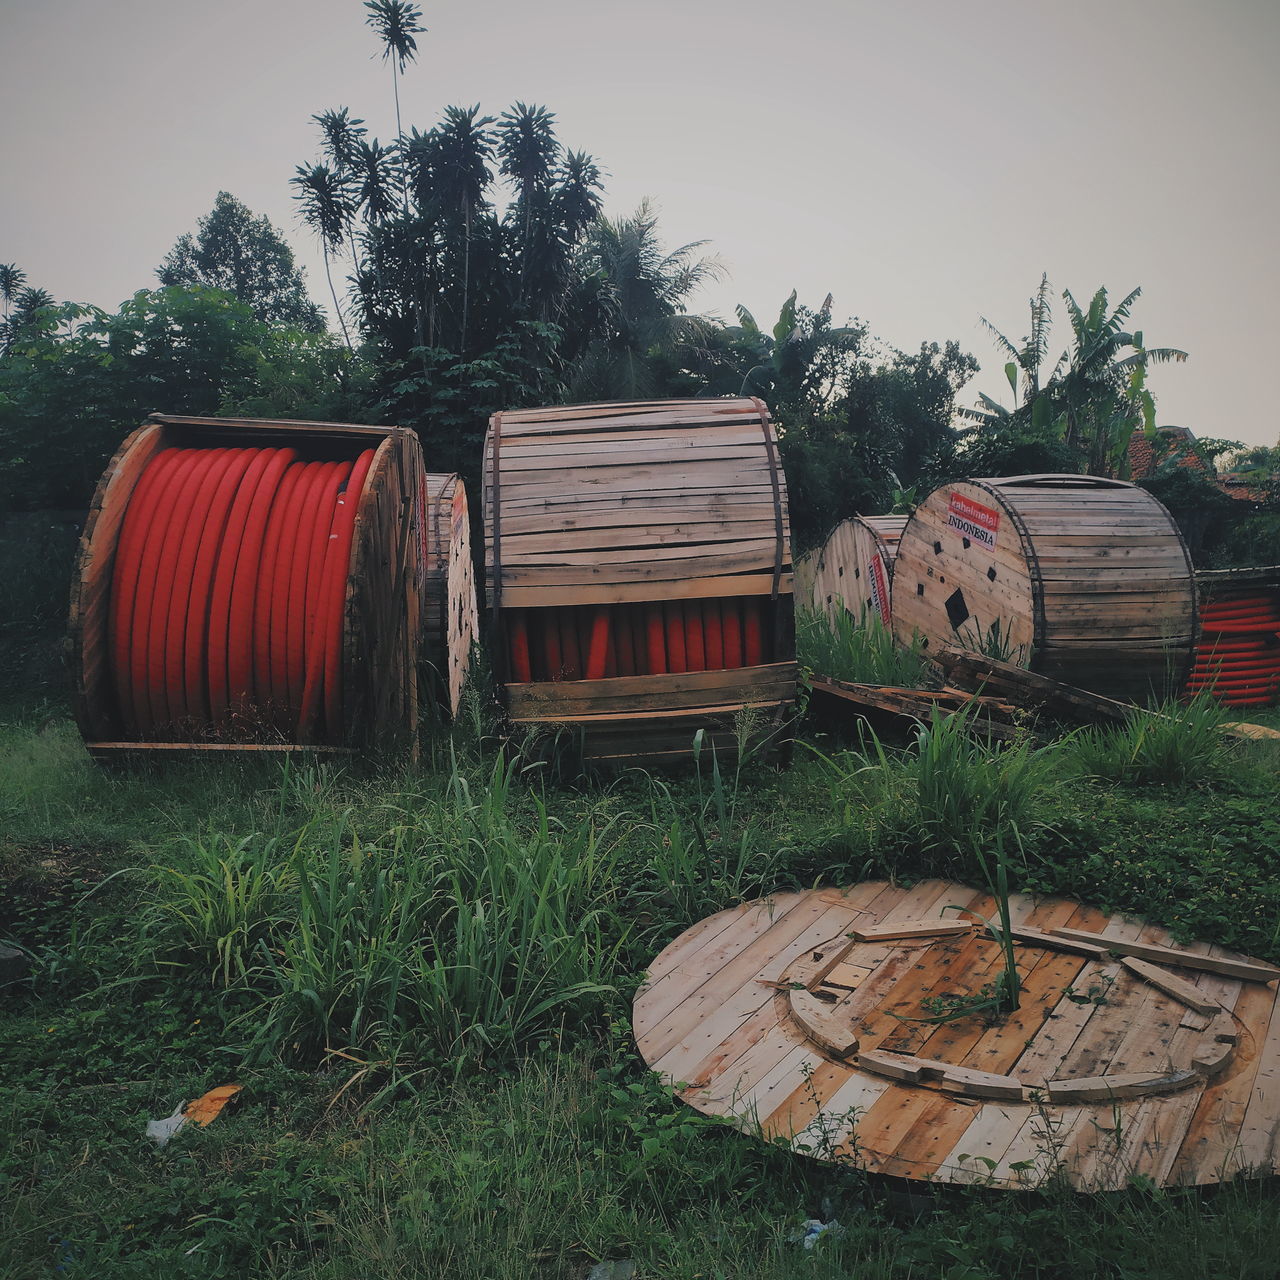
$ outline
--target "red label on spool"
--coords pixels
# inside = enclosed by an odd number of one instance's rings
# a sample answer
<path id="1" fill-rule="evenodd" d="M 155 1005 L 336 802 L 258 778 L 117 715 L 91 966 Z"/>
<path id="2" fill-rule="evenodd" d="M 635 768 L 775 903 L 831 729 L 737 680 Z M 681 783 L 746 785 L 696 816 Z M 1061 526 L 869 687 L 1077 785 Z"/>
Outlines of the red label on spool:
<path id="1" fill-rule="evenodd" d="M 949 502 L 947 525 L 971 540 L 993 550 L 1000 521 L 1000 511 L 953 492 Z"/>
<path id="2" fill-rule="evenodd" d="M 872 603 L 878 612 L 882 621 L 887 625 L 890 619 L 889 594 L 882 561 L 879 555 L 875 555 L 867 563 Z"/>

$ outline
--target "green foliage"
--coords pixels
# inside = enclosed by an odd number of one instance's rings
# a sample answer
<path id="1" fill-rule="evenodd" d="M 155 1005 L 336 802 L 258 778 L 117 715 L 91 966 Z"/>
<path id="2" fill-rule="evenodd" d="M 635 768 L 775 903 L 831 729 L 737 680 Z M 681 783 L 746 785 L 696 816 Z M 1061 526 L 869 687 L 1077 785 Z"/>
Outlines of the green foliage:
<path id="1" fill-rule="evenodd" d="M 1054 468 L 1098 475 L 1127 475 L 1129 443 L 1136 430 L 1153 437 L 1156 430 L 1155 401 L 1145 382 L 1151 364 L 1185 361 L 1187 353 L 1173 348 L 1147 348 L 1142 331 L 1128 329 L 1132 308 L 1142 291 L 1135 288 L 1111 310 L 1106 288 L 1099 288 L 1083 309 L 1068 289 L 1062 292 L 1071 329 L 1070 344 L 1050 370 L 1046 364 L 1051 346 L 1052 313 L 1049 282 L 1045 274 L 1030 304 L 1030 334 L 1015 344 L 983 317 L 983 323 L 1008 361 L 1004 369 L 1016 402 L 1012 410 L 982 394 L 979 408 L 960 411 L 962 416 L 981 424 L 966 451 L 966 461 L 986 464 L 977 474 L 1013 474 L 1011 458 L 1021 454 L 1070 461 L 1072 465 Z M 1063 445 L 1065 456 L 1051 447 L 1055 440 Z M 993 460 L 1000 469 L 989 469 Z"/>
<path id="2" fill-rule="evenodd" d="M 1073 736 L 1068 745 L 1069 756 L 1080 773 L 1105 781 L 1151 784 L 1181 784 L 1202 785 L 1222 775 L 1230 763 L 1234 747 L 1221 730 L 1228 714 L 1207 695 L 1200 695 L 1188 703 L 1167 702 L 1147 711 L 1136 711 L 1123 727 L 1085 728 Z"/>
<path id="3" fill-rule="evenodd" d="M 1062 441 L 1060 433 L 1054 426 L 1033 425 L 1027 418 L 1010 416 L 1009 421 L 966 432 L 959 449 L 956 462 L 958 473 L 964 476 L 989 477 L 1043 473 L 1071 473 L 1080 470 L 1080 455 Z"/>
<path id="4" fill-rule="evenodd" d="M 197 287 L 139 291 L 114 314 L 69 305 L 47 309 L 17 337 L 0 363 L 0 500 L 22 511 L 48 507 L 85 508 L 100 473 L 122 438 L 152 412 L 213 416 L 225 407 L 267 401 L 280 408 L 348 404 L 347 366 L 334 362 L 326 339 L 277 329 L 255 319 L 248 305 L 223 292 Z M 262 374 L 268 360 L 274 384 L 264 392 Z"/>
<path id="5" fill-rule="evenodd" d="M 155 273 L 163 286 L 200 286 L 225 292 L 247 305 L 258 320 L 313 331 L 323 331 L 323 317 L 307 295 L 303 272 L 296 266 L 292 251 L 266 216 L 255 217 L 246 206 L 224 190 L 217 195 L 212 212 L 199 220 L 197 234 L 183 234 Z"/>
<path id="6" fill-rule="evenodd" d="M 1081 1197 L 1050 1186 L 1033 1196 L 923 1190 L 910 1201 L 850 1167 L 813 1163 L 701 1117 L 647 1072 L 631 1045 L 628 1015 L 636 975 L 686 926 L 741 899 L 814 882 L 851 883 L 876 875 L 952 874 L 982 884 L 984 857 L 998 891 L 1001 862 L 1009 888 L 1074 897 L 1267 958 L 1280 958 L 1280 804 L 1274 756 L 1250 743 L 1194 786 L 1082 778 L 1068 750 L 999 749 L 933 725 L 903 754 L 875 742 L 830 764 L 804 751 L 789 772 L 720 768 L 704 750 L 699 775 L 550 788 L 531 773 L 433 743 L 436 766 L 401 775 L 226 764 L 104 774 L 87 760 L 68 726 L 47 707 L 0 726 L 0 933 L 37 955 L 41 978 L 5 993 L 0 1025 L 6 1075 L 0 1110 L 0 1272 L 114 1276 L 579 1276 L 600 1259 L 635 1258 L 642 1275 L 909 1279 L 926 1275 L 1043 1280 L 1087 1273 L 1122 1280 L 1270 1279 L 1280 1241 L 1276 1186 L 1264 1181 L 1226 1185 L 1213 1195 L 1141 1184 L 1107 1197 Z M 209 1129 L 188 1128 L 160 1153 L 140 1136 L 144 1120 L 233 1078 L 245 1091 Z M 847 1230 L 810 1253 L 787 1241 L 806 1217 L 839 1218 Z M 584 963 L 599 989 L 535 1014 L 538 1001 L 573 987 Z M 243 1051 L 260 1028 L 262 1065 L 246 1066 Z M 291 1057 L 311 1045 L 305 1073 L 271 1058 Z M 431 977 L 433 954 L 455 972 Z M 1052 1160 L 1048 1141 L 1028 1179 Z M 489 998 L 495 980 L 513 1003 Z"/>
<path id="7" fill-rule="evenodd" d="M 845 825 L 867 823 L 880 850 L 909 855 L 916 864 L 940 872 L 990 879 L 988 869 L 1005 863 L 1004 851 L 1030 843 L 1044 824 L 1045 801 L 1054 783 L 1056 750 L 1036 747 L 1026 740 L 1002 746 L 985 740 L 973 730 L 967 710 L 948 715 L 935 712 L 929 723 L 918 726 L 913 744 L 905 753 L 893 753 L 871 730 L 865 730 L 861 750 L 827 759 L 832 806 Z"/>
<path id="8" fill-rule="evenodd" d="M 781 368 L 764 367 L 772 380 L 770 405 L 780 423 L 781 453 L 787 473 L 794 543 L 799 548 L 815 547 L 839 521 L 857 513 L 887 510 L 903 488 L 929 487 L 951 471 L 956 434 L 952 426 L 956 395 L 978 366 L 956 343 L 923 343 L 915 354 L 875 348 L 866 325 L 855 321 L 841 329 L 830 328 L 830 298 L 816 314 L 789 301 L 774 333 L 783 330 L 794 308 L 794 337 L 779 349 L 775 337 L 772 358 Z"/>
<path id="9" fill-rule="evenodd" d="M 713 327 L 706 319 L 685 313 L 688 299 L 704 282 L 724 274 L 717 260 L 696 255 L 705 242 L 689 243 L 669 252 L 662 247 L 657 232 L 657 214 L 646 200 L 630 218 L 598 218 L 590 227 L 582 243 L 576 264 L 584 276 L 583 292 L 596 316 L 593 330 L 574 357 L 567 376 L 567 395 L 572 402 L 600 399 L 646 399 L 662 396 L 675 376 L 681 357 L 687 358 Z"/>
<path id="10" fill-rule="evenodd" d="M 924 683 L 926 663 L 919 642 L 904 647 L 897 643 L 890 628 L 875 614 L 865 612 L 857 618 L 845 608 L 832 615 L 802 608 L 796 615 L 797 654 L 801 665 L 812 674 L 845 681 L 917 688 Z"/>

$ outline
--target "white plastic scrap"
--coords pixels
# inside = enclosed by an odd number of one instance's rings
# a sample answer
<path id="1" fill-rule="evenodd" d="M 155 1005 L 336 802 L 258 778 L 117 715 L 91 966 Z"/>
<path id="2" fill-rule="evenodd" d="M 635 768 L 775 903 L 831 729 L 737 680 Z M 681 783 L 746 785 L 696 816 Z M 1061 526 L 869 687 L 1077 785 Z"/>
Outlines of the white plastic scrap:
<path id="1" fill-rule="evenodd" d="M 186 1102 L 182 1100 L 172 1114 L 166 1118 L 148 1121 L 146 1127 L 147 1136 L 156 1142 L 157 1146 L 163 1148 L 176 1133 L 185 1125 L 187 1118 L 184 1113 Z"/>
<path id="2" fill-rule="evenodd" d="M 803 1223 L 800 1231 L 791 1235 L 788 1239 L 792 1242 L 799 1242 L 805 1250 L 812 1250 L 816 1245 L 819 1239 L 828 1234 L 835 1238 L 843 1234 L 843 1228 L 837 1220 L 824 1223 L 817 1219 L 808 1219 Z"/>

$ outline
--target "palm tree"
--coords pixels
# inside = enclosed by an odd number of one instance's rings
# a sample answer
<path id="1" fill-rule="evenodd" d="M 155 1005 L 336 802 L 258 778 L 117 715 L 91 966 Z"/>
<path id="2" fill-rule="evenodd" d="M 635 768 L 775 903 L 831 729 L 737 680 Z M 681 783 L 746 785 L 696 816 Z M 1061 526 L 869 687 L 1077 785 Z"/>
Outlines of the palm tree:
<path id="1" fill-rule="evenodd" d="M 344 236 L 354 212 L 350 178 L 323 164 L 317 164 L 310 167 L 299 165 L 289 183 L 297 188 L 294 198 L 300 203 L 302 220 L 320 239 L 326 273 L 337 317 L 349 350 L 352 343 L 333 282 L 330 264 L 330 250 L 342 247 Z"/>
<path id="2" fill-rule="evenodd" d="M 361 119 L 351 117 L 348 108 L 342 107 L 313 115 L 311 119 L 319 127 L 322 137 L 322 150 L 337 171 L 344 172 L 350 167 L 357 147 L 368 131 Z"/>
<path id="3" fill-rule="evenodd" d="M 25 272 L 14 264 L 0 264 L 0 297 L 5 303 L 4 320 L 8 320 L 12 306 L 20 290 L 26 281 L 27 277 Z"/>
<path id="4" fill-rule="evenodd" d="M 545 241 L 550 210 L 552 184 L 561 148 L 554 134 L 554 115 L 544 108 L 517 102 L 512 109 L 501 116 L 497 130 L 497 150 L 502 175 L 513 181 L 517 196 L 507 216 L 519 228 L 520 246 L 520 268 L 517 302 L 523 305 L 529 271 L 535 254 L 535 226 L 542 234 L 539 238 Z"/>
<path id="5" fill-rule="evenodd" d="M 376 32 L 383 44 L 382 60 L 392 65 L 398 147 L 403 148 L 403 134 L 397 81 L 410 61 L 414 60 L 417 50 L 416 35 L 427 31 L 421 23 L 422 12 L 417 6 L 404 0 L 366 0 L 365 7 L 367 11 L 366 24 Z M 402 184 L 402 197 L 407 210 L 407 193 Z"/>
<path id="6" fill-rule="evenodd" d="M 312 115 L 311 120 L 318 125 L 322 136 L 322 152 L 328 159 L 335 172 L 348 176 L 353 167 L 357 151 L 367 133 L 363 120 L 351 117 L 347 107 Z M 354 217 L 347 222 L 346 230 L 354 270 L 358 273 L 360 269 L 360 258 L 356 243 Z"/>
<path id="7" fill-rule="evenodd" d="M 573 394 L 641 398 L 657 391 L 657 361 L 689 346 L 705 332 L 710 321 L 685 311 L 686 301 L 704 282 L 722 277 L 725 269 L 717 259 L 696 256 L 706 241 L 693 242 L 665 253 L 657 236 L 657 215 L 645 199 L 632 217 L 615 220 L 600 217 L 589 231 L 580 254 L 579 264 L 602 312 L 606 334 L 588 344 L 570 378 Z"/>
<path id="8" fill-rule="evenodd" d="M 479 104 L 470 108 L 446 107 L 444 121 L 428 135 L 430 146 L 430 170 L 436 197 L 447 224 L 455 222 L 461 232 L 463 268 L 461 320 L 458 353 L 466 353 L 470 302 L 472 237 L 476 214 L 488 208 L 484 196 L 494 177 L 489 166 L 494 154 L 494 139 L 488 128 L 494 121 L 492 117 L 478 117 Z"/>

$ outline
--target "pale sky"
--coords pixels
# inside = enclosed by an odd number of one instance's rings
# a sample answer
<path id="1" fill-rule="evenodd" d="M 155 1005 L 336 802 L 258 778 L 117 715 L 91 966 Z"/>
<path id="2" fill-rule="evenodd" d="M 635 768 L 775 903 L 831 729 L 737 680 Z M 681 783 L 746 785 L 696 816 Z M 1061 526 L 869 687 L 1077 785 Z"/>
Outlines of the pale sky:
<path id="1" fill-rule="evenodd" d="M 1133 318 L 1149 344 L 1186 348 L 1191 360 L 1152 373 L 1160 420 L 1206 435 L 1274 445 L 1280 430 L 1270 386 L 1277 358 L 1280 6 L 1275 0 L 1077 0 L 1051 5 L 1000 0 L 778 0 L 490 1 L 428 0 L 418 60 L 401 84 L 404 125 L 429 128 L 445 105 L 478 103 L 494 116 L 518 99 L 554 110 L 562 142 L 593 154 L 608 172 L 607 212 L 619 216 L 652 196 L 668 246 L 705 238 L 732 274 L 700 295 L 697 308 L 730 317 L 738 301 L 769 322 L 792 287 L 812 306 L 833 292 L 837 317 L 860 316 L 887 342 L 910 349 L 923 340 L 958 339 L 985 367 L 964 402 L 979 388 L 1008 401 L 999 357 L 978 320 L 982 314 L 1016 340 L 1042 270 L 1083 302 L 1102 283 L 1116 300 L 1137 284 L 1144 289 Z M 390 76 L 355 0 L 0 0 L 0 261 L 14 261 L 58 297 L 115 308 L 136 289 L 155 285 L 154 268 L 224 188 L 286 230 L 307 269 L 313 297 L 326 301 L 318 254 L 297 226 L 287 179 L 317 152 L 311 114 L 345 104 L 385 142 L 395 134 Z"/>

